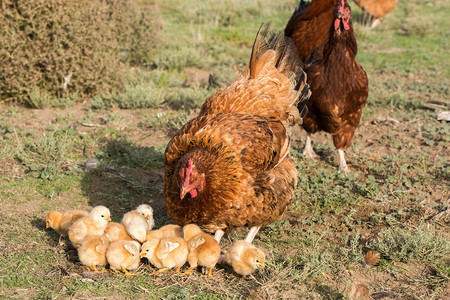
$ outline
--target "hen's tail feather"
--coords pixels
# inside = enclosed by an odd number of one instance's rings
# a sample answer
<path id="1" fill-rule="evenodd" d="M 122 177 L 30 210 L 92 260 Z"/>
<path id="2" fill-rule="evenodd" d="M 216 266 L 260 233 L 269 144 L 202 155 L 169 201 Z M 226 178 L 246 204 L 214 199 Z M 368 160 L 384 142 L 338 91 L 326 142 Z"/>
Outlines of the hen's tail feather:
<path id="1" fill-rule="evenodd" d="M 298 96 L 292 105 L 296 104 L 302 118 L 307 112 L 306 103 L 310 96 L 309 86 L 306 82 L 306 75 L 302 68 L 304 66 L 297 53 L 296 47 L 290 38 L 285 36 L 281 33 L 275 34 L 269 34 L 271 24 L 262 24 L 255 39 L 249 64 L 249 78 L 256 78 L 267 69 L 265 65 L 272 63 L 279 72 L 287 76 L 293 84 L 294 90 L 298 92 Z"/>

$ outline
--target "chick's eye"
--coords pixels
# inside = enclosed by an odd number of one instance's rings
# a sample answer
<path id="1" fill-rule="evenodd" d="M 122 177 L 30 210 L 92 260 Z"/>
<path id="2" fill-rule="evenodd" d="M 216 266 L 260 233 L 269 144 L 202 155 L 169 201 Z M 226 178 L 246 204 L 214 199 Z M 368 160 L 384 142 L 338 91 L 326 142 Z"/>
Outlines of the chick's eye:
<path id="1" fill-rule="evenodd" d="M 104 216 L 105 215 L 101 215 L 102 219 Z"/>

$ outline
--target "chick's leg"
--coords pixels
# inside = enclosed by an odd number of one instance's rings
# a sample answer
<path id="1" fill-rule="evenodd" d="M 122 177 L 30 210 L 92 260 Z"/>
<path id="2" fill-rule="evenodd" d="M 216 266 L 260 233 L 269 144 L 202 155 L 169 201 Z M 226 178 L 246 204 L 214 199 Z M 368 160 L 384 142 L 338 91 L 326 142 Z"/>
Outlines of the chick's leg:
<path id="1" fill-rule="evenodd" d="M 223 230 L 219 229 L 215 232 L 214 238 L 219 244 L 220 242 L 220 241 L 223 236 L 225 232 Z"/>
<path id="2" fill-rule="evenodd" d="M 181 271 L 182 266 L 178 266 L 180 267 L 177 267 L 175 271 L 173 272 L 178 273 L 179 273 L 180 269 Z"/>
<path id="3" fill-rule="evenodd" d="M 212 270 L 214 266 L 210 266 L 209 269 L 207 277 L 210 278 L 212 278 Z"/>
<path id="4" fill-rule="evenodd" d="M 183 273 L 182 275 L 190 275 L 192 271 L 193 270 L 197 267 L 195 266 L 191 266 L 188 270 Z"/>
<path id="5" fill-rule="evenodd" d="M 345 173 L 346 176 L 350 171 L 347 165 L 345 158 L 344 151 L 340 149 L 338 149 L 339 159 L 339 170 Z"/>
<path id="6" fill-rule="evenodd" d="M 311 159 L 314 160 L 319 158 L 319 157 L 314 151 L 312 147 L 311 140 L 311 133 L 308 132 L 307 134 L 305 147 L 303 151 L 303 153 L 306 157 Z"/>
<path id="7" fill-rule="evenodd" d="M 137 275 L 133 273 L 128 271 L 125 267 L 122 266 L 122 271 L 123 271 L 125 276 L 130 276 Z"/>
<path id="8" fill-rule="evenodd" d="M 151 276 L 155 276 L 159 274 L 160 273 L 166 272 L 167 271 L 171 269 L 172 268 L 162 268 L 150 274 Z"/>
<path id="9" fill-rule="evenodd" d="M 92 269 L 95 271 L 93 272 L 99 273 L 103 273 L 107 271 L 105 270 L 103 270 L 99 271 L 94 263 L 93 265 L 92 263 Z"/>
<path id="10" fill-rule="evenodd" d="M 246 242 L 251 243 L 254 239 L 256 235 L 261 227 L 262 226 L 253 226 L 250 230 L 245 239 Z"/>

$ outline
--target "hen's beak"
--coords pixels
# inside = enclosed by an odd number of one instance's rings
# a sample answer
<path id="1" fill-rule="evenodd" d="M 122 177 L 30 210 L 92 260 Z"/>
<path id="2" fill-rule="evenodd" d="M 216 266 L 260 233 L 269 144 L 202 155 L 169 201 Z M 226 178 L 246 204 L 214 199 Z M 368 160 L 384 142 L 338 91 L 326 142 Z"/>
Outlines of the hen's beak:
<path id="1" fill-rule="evenodd" d="M 342 12 L 338 12 L 337 14 L 337 18 L 341 19 L 343 15 L 343 13 Z"/>
<path id="2" fill-rule="evenodd" d="M 184 186 L 181 190 L 180 196 L 180 200 L 181 198 L 182 200 L 189 191 L 188 189 L 185 189 Z"/>

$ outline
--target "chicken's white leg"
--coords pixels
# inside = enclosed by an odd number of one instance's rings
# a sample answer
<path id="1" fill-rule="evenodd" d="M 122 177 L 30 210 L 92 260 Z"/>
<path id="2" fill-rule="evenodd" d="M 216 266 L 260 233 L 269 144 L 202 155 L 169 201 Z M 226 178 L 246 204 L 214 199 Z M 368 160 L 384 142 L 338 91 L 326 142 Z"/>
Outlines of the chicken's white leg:
<path id="1" fill-rule="evenodd" d="M 371 26 L 371 29 L 373 29 L 380 24 L 381 19 L 380 18 L 376 18 L 373 22 Z"/>
<path id="2" fill-rule="evenodd" d="M 347 165 L 344 154 L 344 151 L 340 149 L 338 149 L 339 159 L 339 170 L 342 171 L 347 175 L 350 171 Z"/>
<path id="3" fill-rule="evenodd" d="M 320 157 L 314 152 L 314 151 L 311 144 L 311 134 L 309 133 L 307 133 L 305 148 L 304 147 L 303 153 L 306 157 L 314 160 Z"/>
<path id="4" fill-rule="evenodd" d="M 214 239 L 219 243 L 225 232 L 222 230 L 218 229 L 215 233 Z"/>
<path id="5" fill-rule="evenodd" d="M 253 226 L 250 230 L 245 239 L 246 242 L 251 243 L 252 243 L 253 240 L 261 227 L 262 226 Z"/>

